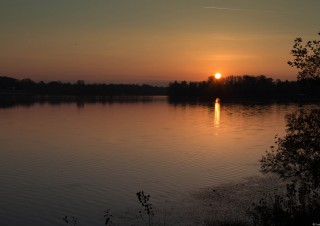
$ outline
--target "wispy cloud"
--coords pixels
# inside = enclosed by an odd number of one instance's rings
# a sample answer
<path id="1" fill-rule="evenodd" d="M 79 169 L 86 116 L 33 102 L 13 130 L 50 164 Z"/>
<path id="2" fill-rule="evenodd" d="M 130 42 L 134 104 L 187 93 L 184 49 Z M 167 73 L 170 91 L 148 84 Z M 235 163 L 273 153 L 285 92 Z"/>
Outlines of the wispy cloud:
<path id="1" fill-rule="evenodd" d="M 216 7 L 212 6 L 208 6 L 203 8 L 210 9 L 224 10 L 239 11 L 247 11 L 249 10 L 237 8 L 228 8 Z"/>
<path id="2" fill-rule="evenodd" d="M 200 60 L 211 61 L 227 61 L 240 60 L 244 60 L 256 58 L 258 57 L 257 55 L 253 55 L 235 54 L 225 54 L 221 55 L 206 55 Z"/>
<path id="3" fill-rule="evenodd" d="M 235 8 L 218 7 L 214 6 L 207 6 L 202 8 L 209 9 L 221 10 L 236 11 L 245 11 L 260 12 L 274 12 L 270 10 L 251 9 Z"/>

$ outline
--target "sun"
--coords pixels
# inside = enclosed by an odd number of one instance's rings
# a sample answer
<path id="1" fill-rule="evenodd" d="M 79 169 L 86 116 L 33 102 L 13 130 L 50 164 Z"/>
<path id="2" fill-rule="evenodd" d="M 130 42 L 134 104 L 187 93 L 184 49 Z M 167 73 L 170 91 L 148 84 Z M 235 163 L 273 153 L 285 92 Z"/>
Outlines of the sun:
<path id="1" fill-rule="evenodd" d="M 215 79 L 220 79 L 221 78 L 221 74 L 220 73 L 216 73 L 215 75 Z"/>

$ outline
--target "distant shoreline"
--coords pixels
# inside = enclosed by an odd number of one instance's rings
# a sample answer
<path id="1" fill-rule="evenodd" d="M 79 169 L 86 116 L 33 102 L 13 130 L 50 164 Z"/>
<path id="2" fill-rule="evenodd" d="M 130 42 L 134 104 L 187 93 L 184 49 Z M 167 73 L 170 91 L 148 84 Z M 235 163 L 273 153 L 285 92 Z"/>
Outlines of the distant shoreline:
<path id="1" fill-rule="evenodd" d="M 10 108 L 19 106 L 26 107 L 30 107 L 37 104 L 41 105 L 46 104 L 51 105 L 74 104 L 78 107 L 82 108 L 87 104 L 100 104 L 104 105 L 117 104 L 123 104 L 140 103 L 145 104 L 157 102 L 165 102 L 171 105 L 199 105 L 214 106 L 216 98 L 207 99 L 195 98 L 182 98 L 178 99 L 165 95 L 137 96 L 132 95 L 126 96 L 125 95 L 119 96 L 94 96 L 58 95 L 49 95 L 17 94 L 6 94 L 0 93 L 0 109 Z M 297 104 L 301 105 L 308 104 L 320 104 L 320 99 L 303 100 L 299 99 L 259 99 L 250 98 L 252 99 L 236 98 L 225 98 L 220 100 L 220 104 L 229 104 L 252 105 L 268 105 L 277 103 L 278 104 Z"/>
<path id="2" fill-rule="evenodd" d="M 243 75 L 245 76 L 230 76 L 225 78 L 217 79 L 209 77 L 207 81 L 197 82 L 176 81 L 172 82 L 167 86 L 155 86 L 143 84 L 142 85 L 134 84 L 86 84 L 84 81 L 80 80 L 75 83 L 65 83 L 58 81 L 46 82 L 35 82 L 29 79 L 24 79 L 20 80 L 10 77 L 0 76 L 0 99 L 39 99 L 39 100 L 56 98 L 82 100 L 101 100 L 103 101 L 112 99 L 134 97 L 161 96 L 168 96 L 171 102 L 200 101 L 212 101 L 216 98 L 227 100 L 232 100 L 236 99 L 243 100 L 264 100 L 272 101 L 274 100 L 296 102 L 320 101 L 320 92 L 316 83 L 310 80 L 300 82 L 296 81 L 286 81 L 274 80 L 263 75 L 255 76 Z"/>

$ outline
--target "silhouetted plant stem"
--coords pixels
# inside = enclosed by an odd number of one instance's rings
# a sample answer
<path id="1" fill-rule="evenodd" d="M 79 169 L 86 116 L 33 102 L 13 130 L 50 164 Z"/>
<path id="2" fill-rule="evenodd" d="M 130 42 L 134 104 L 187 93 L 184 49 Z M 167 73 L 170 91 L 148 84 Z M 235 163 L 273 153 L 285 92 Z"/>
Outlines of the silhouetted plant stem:
<path id="1" fill-rule="evenodd" d="M 152 205 L 153 204 L 149 203 L 150 195 L 145 195 L 143 191 L 140 191 L 136 193 L 137 196 L 140 203 L 144 208 L 145 211 L 148 216 L 148 218 L 149 226 L 153 225 L 152 224 L 152 217 L 154 216 L 154 212 L 152 206 Z"/>

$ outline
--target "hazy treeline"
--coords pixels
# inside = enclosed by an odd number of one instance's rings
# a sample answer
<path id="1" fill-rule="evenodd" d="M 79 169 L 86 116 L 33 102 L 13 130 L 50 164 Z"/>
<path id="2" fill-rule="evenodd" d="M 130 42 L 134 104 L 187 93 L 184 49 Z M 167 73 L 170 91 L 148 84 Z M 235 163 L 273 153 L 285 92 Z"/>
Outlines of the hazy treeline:
<path id="1" fill-rule="evenodd" d="M 285 99 L 292 100 L 298 98 L 309 97 L 316 98 L 320 98 L 319 86 L 313 81 L 288 81 L 274 80 L 263 75 L 257 76 L 243 75 L 245 76 L 229 76 L 225 78 L 215 79 L 212 75 L 207 81 L 197 82 L 177 81 L 170 83 L 168 87 L 162 87 L 149 85 L 127 84 L 87 84 L 81 80 L 74 83 L 64 83 L 59 81 L 45 82 L 36 82 L 29 79 L 24 79 L 20 80 L 8 77 L 0 77 L 0 94 L 21 94 L 62 96 L 148 96 L 167 95 L 171 98 L 191 98 L 196 97 L 201 99 L 224 98 L 264 99 Z"/>
<path id="2" fill-rule="evenodd" d="M 0 79 L 0 94 L 24 94 L 47 95 L 70 95 L 89 96 L 93 95 L 97 96 L 101 96 L 140 95 L 146 96 L 149 95 L 167 95 L 167 87 L 162 87 L 154 86 L 143 84 L 144 85 L 130 84 L 85 84 L 85 81 L 80 80 L 75 83 L 64 83 L 59 81 L 45 82 L 41 81 L 37 82 L 27 79 L 18 80 L 10 77 L 2 76 Z"/>
<path id="3" fill-rule="evenodd" d="M 263 75 L 257 76 L 253 76 L 245 75 L 243 76 L 229 76 L 225 78 L 220 79 L 216 79 L 213 77 L 209 77 L 207 81 L 199 82 L 185 82 L 187 81 L 178 82 L 176 81 L 169 84 L 168 91 L 168 95 L 172 97 L 191 97 L 210 98 L 214 97 L 225 98 L 292 98 L 302 94 L 301 86 L 295 81 L 288 81 L 274 80 Z"/>

